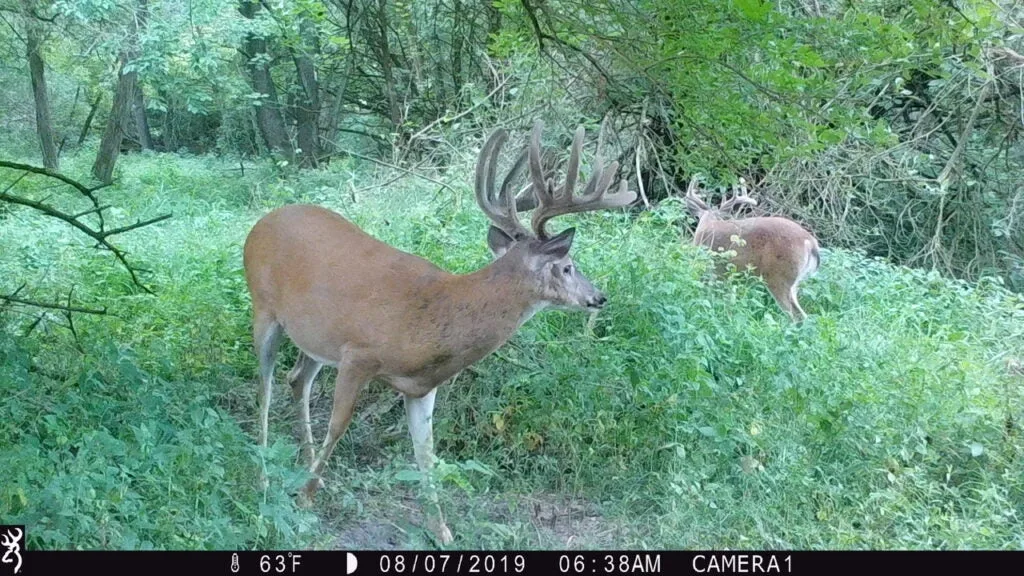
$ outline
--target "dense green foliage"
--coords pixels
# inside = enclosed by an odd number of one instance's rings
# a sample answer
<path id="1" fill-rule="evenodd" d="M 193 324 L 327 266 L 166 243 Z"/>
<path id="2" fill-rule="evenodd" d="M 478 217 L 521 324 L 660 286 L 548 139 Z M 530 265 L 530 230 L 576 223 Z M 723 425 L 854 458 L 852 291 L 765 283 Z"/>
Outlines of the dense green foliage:
<path id="1" fill-rule="evenodd" d="M 435 428 L 451 525 L 460 547 L 673 547 L 1024 548 L 1024 450 L 1021 376 L 1008 363 L 1024 346 L 1024 301 L 990 281 L 974 286 L 837 250 L 828 251 L 821 273 L 805 286 L 806 323 L 796 327 L 783 316 L 760 283 L 741 275 L 720 283 L 710 277 L 708 256 L 680 242 L 681 204 L 673 200 L 635 217 L 609 213 L 578 217 L 577 263 L 608 294 L 612 304 L 592 320 L 581 314 L 545 311 L 527 323 L 511 343 L 440 390 Z M 295 465 L 294 411 L 281 384 L 275 399 L 271 448 L 264 455 L 255 447 L 255 369 L 240 252 L 245 233 L 260 214 L 284 202 L 307 201 L 333 206 L 379 238 L 459 272 L 486 264 L 485 222 L 462 175 L 447 180 L 453 191 L 353 163 L 282 178 L 269 169 L 203 158 L 145 154 L 123 158 L 120 181 L 103 196 L 135 218 L 172 210 L 176 217 L 123 240 L 132 253 L 144 254 L 158 294 L 141 295 L 118 269 L 63 226 L 19 207 L 5 215 L 0 232 L 0 277 L 35 269 L 41 291 L 75 284 L 77 298 L 113 310 L 114 317 L 76 316 L 77 345 L 71 332 L 47 321 L 23 338 L 33 317 L 8 314 L 0 338 L 0 388 L 4 416 L 0 421 L 0 519 L 29 524 L 32 547 L 183 548 L 430 545 L 402 501 L 415 495 L 413 461 L 400 406 L 384 386 L 372 386 L 332 461 L 316 517 L 296 509 L 285 493 L 304 478 Z M 324 431 L 329 403 L 315 402 L 316 435 Z M 257 473 L 265 464 L 273 480 L 269 491 L 256 491 Z M 85 155 L 64 160 L 71 175 L 88 169 Z M 60 274 L 46 274 L 50 262 L 58 262 Z"/>
<path id="2" fill-rule="evenodd" d="M 1024 284 L 1024 240 L 1020 129 L 1023 8 L 1018 3 L 986 0 L 776 0 L 642 0 L 525 0 L 472 3 L 461 0 L 287 0 L 276 2 L 201 0 L 185 3 L 156 0 L 2 0 L 0 12 L 8 26 L 0 26 L 0 122 L 7 146 L 35 152 L 33 105 L 23 54 L 34 29 L 47 67 L 55 139 L 65 151 L 81 146 L 112 121 L 111 95 L 124 74 L 142 91 L 123 132 L 131 147 L 272 157 L 284 165 L 316 166 L 352 153 L 418 166 L 448 166 L 487 128 L 544 113 L 568 126 L 608 119 L 625 173 L 643 182 L 647 197 L 657 200 L 683 188 L 695 171 L 722 185 L 746 177 L 771 211 L 799 216 L 827 243 L 972 280 L 997 274 L 1018 292 Z M 141 108 L 148 127 L 137 128 Z"/>

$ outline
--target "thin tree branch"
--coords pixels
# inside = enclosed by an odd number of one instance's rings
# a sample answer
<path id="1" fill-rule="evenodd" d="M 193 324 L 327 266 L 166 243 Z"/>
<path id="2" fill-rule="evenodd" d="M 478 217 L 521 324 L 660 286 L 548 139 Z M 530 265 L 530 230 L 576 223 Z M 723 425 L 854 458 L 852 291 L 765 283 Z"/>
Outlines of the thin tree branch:
<path id="1" fill-rule="evenodd" d="M 127 261 L 125 252 L 106 240 L 108 236 L 154 223 L 169 218 L 170 213 L 144 222 L 139 222 L 133 225 L 109 231 L 95 230 L 72 216 L 43 203 L 5 193 L 0 193 L 0 200 L 32 208 L 46 215 L 63 221 L 95 240 L 97 244 L 113 253 L 118 260 L 129 273 L 134 284 L 146 292 L 152 294 L 151 290 L 140 281 L 136 273 L 139 269 L 135 268 Z"/>
<path id="2" fill-rule="evenodd" d="M 0 295 L 0 300 L 11 303 L 40 308 L 58 310 L 70 313 L 81 313 L 97 315 L 106 315 L 107 311 L 106 307 L 100 309 L 79 307 L 70 305 L 70 291 L 69 296 L 68 304 L 52 303 L 20 298 L 13 295 Z"/>
<path id="3" fill-rule="evenodd" d="M 90 188 L 60 173 L 41 167 L 13 162 L 0 160 L 0 167 L 14 169 L 47 176 L 61 181 L 71 186 L 95 202 L 94 192 L 110 185 L 103 184 Z"/>
<path id="4" fill-rule="evenodd" d="M 389 168 L 397 170 L 409 175 L 423 179 L 438 185 L 455 193 L 457 191 L 449 185 L 436 179 L 430 177 L 401 167 L 396 165 L 367 156 L 362 155 L 340 147 L 335 147 L 336 151 Z"/>
<path id="5" fill-rule="evenodd" d="M 133 283 L 148 294 L 153 292 L 142 283 L 137 274 L 144 271 L 128 263 L 125 252 L 110 242 L 109 237 L 147 226 L 171 218 L 169 213 L 143 221 L 138 220 L 133 224 L 112 229 L 106 229 L 102 212 L 110 206 L 100 205 L 93 192 L 106 186 L 105 184 L 90 188 L 62 174 L 45 168 L 19 163 L 0 160 L 0 167 L 22 170 L 24 175 L 30 173 L 48 176 L 71 186 L 88 198 L 94 204 L 91 209 L 75 214 L 66 213 L 43 201 L 38 201 L 8 193 L 13 184 L 0 193 L 0 200 L 34 209 L 46 215 L 63 221 L 96 241 L 98 246 L 110 251 L 130 275 Z M 93 213 L 97 215 L 99 222 L 97 229 L 80 220 L 81 217 Z"/>
<path id="6" fill-rule="evenodd" d="M 168 213 L 143 221 L 138 221 L 134 224 L 113 229 L 108 230 L 102 233 L 104 238 L 107 237 L 120 234 L 156 223 L 171 218 L 172 214 Z"/>

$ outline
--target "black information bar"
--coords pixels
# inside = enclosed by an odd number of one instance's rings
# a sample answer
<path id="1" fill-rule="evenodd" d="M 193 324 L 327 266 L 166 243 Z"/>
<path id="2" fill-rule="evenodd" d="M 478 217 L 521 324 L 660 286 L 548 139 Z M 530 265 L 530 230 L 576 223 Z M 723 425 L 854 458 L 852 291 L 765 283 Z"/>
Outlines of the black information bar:
<path id="1" fill-rule="evenodd" d="M 24 551 L 19 575 L 62 574 L 180 574 L 195 576 L 202 574 L 232 575 L 489 575 L 550 574 L 559 575 L 646 574 L 685 575 L 752 574 L 865 574 L 872 576 L 891 573 L 968 574 L 1020 569 L 1024 564 L 1024 552 L 978 551 L 860 551 L 555 551 L 486 552 L 478 551 L 326 551 L 208 552 Z M 0 565 L 0 576 L 11 574 L 12 565 Z"/>

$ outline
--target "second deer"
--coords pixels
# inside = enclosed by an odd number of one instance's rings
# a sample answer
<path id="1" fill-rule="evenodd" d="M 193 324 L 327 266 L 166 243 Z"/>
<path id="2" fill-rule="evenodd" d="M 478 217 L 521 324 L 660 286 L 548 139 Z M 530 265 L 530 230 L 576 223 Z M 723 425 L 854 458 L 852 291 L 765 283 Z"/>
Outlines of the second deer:
<path id="1" fill-rule="evenodd" d="M 725 220 L 722 216 L 743 205 L 756 205 L 757 201 L 744 191 L 721 203 L 718 209 L 711 208 L 697 195 L 698 179 L 693 177 L 688 185 L 685 200 L 688 209 L 699 220 L 693 236 L 693 244 L 704 246 L 716 252 L 734 251 L 735 255 L 729 261 L 741 271 L 751 267 L 764 281 L 779 306 L 797 322 L 801 321 L 807 316 L 798 301 L 798 285 L 816 271 L 820 264 L 820 251 L 817 239 L 808 231 L 792 220 L 781 217 L 754 217 Z"/>

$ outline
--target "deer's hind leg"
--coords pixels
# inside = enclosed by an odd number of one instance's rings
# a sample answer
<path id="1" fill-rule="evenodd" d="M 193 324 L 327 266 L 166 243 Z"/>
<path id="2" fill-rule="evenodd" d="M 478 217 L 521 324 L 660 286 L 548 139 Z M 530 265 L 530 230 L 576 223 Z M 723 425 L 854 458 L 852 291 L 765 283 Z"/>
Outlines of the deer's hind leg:
<path id="1" fill-rule="evenodd" d="M 323 365 L 300 350 L 296 363 L 290 371 L 287 378 L 292 390 L 293 399 L 299 403 L 300 417 L 302 429 L 301 437 L 302 441 L 302 452 L 307 466 L 312 466 L 314 459 L 314 441 L 311 426 L 310 399 L 312 386 Z"/>
<path id="2" fill-rule="evenodd" d="M 262 447 L 267 447 L 269 408 L 272 394 L 273 378 L 276 357 L 282 336 L 282 327 L 273 317 L 255 311 L 253 324 L 254 344 L 257 357 L 260 383 L 259 391 L 260 411 L 260 421 L 259 442 Z"/>
<path id="3" fill-rule="evenodd" d="M 272 316 L 260 313 L 254 310 L 253 330 L 255 351 L 257 356 L 259 375 L 259 393 L 260 415 L 259 446 L 266 448 L 268 439 L 269 410 L 272 393 L 275 361 L 282 334 L 282 327 Z M 261 468 L 259 482 L 260 490 L 266 490 L 269 484 L 265 473 L 265 469 Z"/>
<path id="4" fill-rule="evenodd" d="M 791 308 L 796 313 L 795 320 L 798 322 L 802 322 L 806 318 L 806 314 L 800 305 L 797 298 L 798 290 L 798 283 L 794 283 L 789 292 L 789 300 Z"/>
<path id="5" fill-rule="evenodd" d="M 770 292 L 782 310 L 788 314 L 794 321 L 798 322 L 802 321 L 805 316 L 796 299 L 796 287 L 795 280 L 774 275 L 764 277 L 765 282 Z"/>

